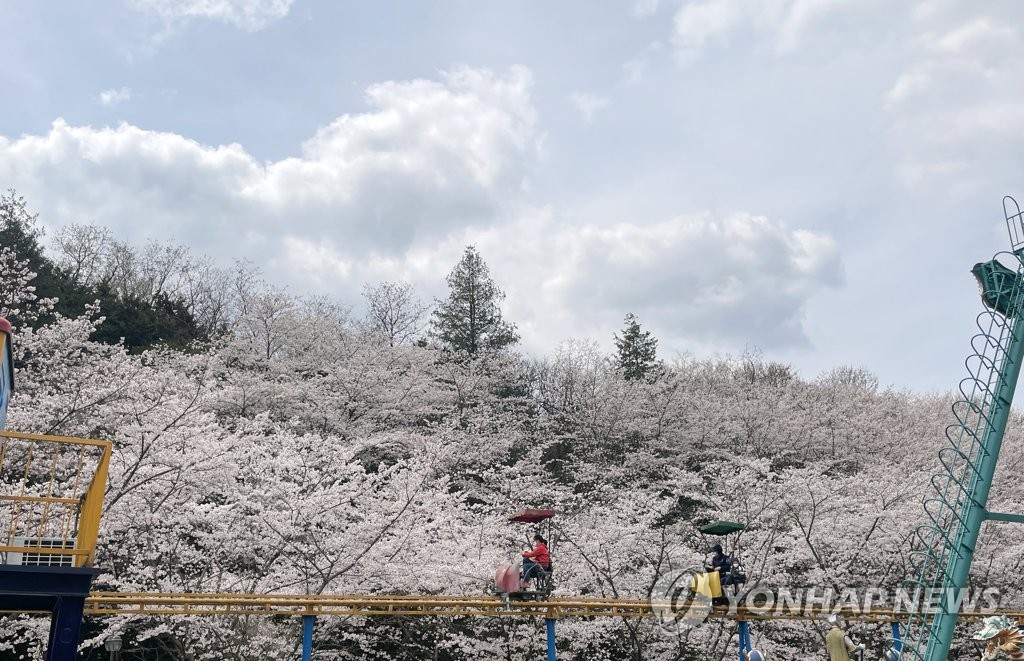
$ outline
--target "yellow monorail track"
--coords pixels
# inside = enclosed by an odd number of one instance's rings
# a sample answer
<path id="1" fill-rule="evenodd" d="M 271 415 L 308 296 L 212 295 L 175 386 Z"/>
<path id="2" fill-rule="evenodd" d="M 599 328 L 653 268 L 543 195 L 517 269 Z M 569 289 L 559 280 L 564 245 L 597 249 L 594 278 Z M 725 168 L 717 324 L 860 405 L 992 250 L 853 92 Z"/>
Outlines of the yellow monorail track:
<path id="1" fill-rule="evenodd" d="M 472 596 L 241 594 L 225 593 L 142 593 L 94 592 L 85 601 L 85 614 L 93 616 L 125 614 L 214 616 L 219 615 L 404 616 L 484 616 L 489 617 L 534 616 L 553 618 L 580 617 L 671 618 L 704 617 L 698 605 L 692 613 L 688 602 L 562 597 L 541 601 L 504 600 L 500 597 Z M 724 607 L 715 608 L 707 614 L 707 619 L 755 620 L 804 620 L 822 618 L 836 610 L 817 605 L 758 608 L 739 607 L 731 611 Z M 871 610 L 842 611 L 847 619 L 872 622 L 892 622 L 905 615 L 902 611 L 876 608 Z M 977 618 L 993 615 L 1005 615 L 1013 619 L 1024 620 L 1024 612 L 992 611 L 983 613 L 963 613 L 960 617 Z"/>

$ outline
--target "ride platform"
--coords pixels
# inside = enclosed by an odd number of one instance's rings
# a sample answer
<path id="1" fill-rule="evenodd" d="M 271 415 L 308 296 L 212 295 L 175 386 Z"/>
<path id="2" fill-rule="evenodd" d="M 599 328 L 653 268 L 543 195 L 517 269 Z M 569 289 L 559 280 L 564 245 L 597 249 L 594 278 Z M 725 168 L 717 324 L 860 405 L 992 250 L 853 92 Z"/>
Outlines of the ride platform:
<path id="1" fill-rule="evenodd" d="M 0 540 L 0 611 L 8 613 L 47 613 L 52 616 L 45 661 L 72 661 L 76 658 L 85 603 L 94 577 L 100 573 L 93 565 L 108 469 L 112 448 L 110 442 L 0 431 L 0 527 L 8 531 L 8 537 Z"/>

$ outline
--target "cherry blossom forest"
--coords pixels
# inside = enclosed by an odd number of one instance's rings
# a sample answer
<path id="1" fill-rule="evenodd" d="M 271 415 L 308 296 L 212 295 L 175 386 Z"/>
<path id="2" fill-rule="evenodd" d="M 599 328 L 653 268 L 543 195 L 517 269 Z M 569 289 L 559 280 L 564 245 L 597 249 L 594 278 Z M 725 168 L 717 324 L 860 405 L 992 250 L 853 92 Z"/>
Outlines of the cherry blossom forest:
<path id="1" fill-rule="evenodd" d="M 567 339 L 548 356 L 529 356 L 517 348 L 515 321 L 500 314 L 501 290 L 472 246 L 451 270 L 448 299 L 425 301 L 406 282 L 366 283 L 364 301 L 337 301 L 287 292 L 243 262 L 227 269 L 176 244 L 124 245 L 98 225 L 71 226 L 45 237 L 28 203 L 11 192 L 0 202 L 0 313 L 15 324 L 16 390 L 7 422 L 10 430 L 112 440 L 115 446 L 100 536 L 96 589 L 120 591 L 465 595 L 487 594 L 497 565 L 517 557 L 529 529 L 507 522 L 509 514 L 525 507 L 551 507 L 559 512 L 551 537 L 557 596 L 652 597 L 662 581 L 703 562 L 709 546 L 695 528 L 716 518 L 748 523 L 740 541 L 751 587 L 895 589 L 906 576 L 911 531 L 924 519 L 921 504 L 950 415 L 953 392 L 925 394 L 884 388 L 865 370 L 842 365 L 808 376 L 753 352 L 725 357 L 656 356 L 656 341 L 632 315 L 616 338 L 616 352 L 603 353 L 592 338 Z M 447 660 L 543 658 L 543 620 L 523 618 L 323 618 L 317 621 L 314 659 Z M 138 659 L 295 659 L 300 645 L 300 617 L 139 617 L 87 618 L 89 658 L 101 659 L 104 632 L 118 629 Z M 559 656 L 574 661 L 658 661 L 735 658 L 735 622 L 711 621 L 685 628 L 664 627 L 657 619 L 560 619 Z M 971 585 L 999 588 L 1003 607 L 1020 607 L 1024 538 L 1008 524 L 986 525 Z M 754 644 L 775 659 L 817 658 L 823 650 L 824 623 L 754 622 Z M 1024 425 L 1013 415 L 991 508 L 1018 512 L 1024 502 Z M 48 627 L 45 618 L 10 617 L 0 620 L 0 658 L 35 658 Z M 887 627 L 864 624 L 856 635 L 879 653 Z"/>

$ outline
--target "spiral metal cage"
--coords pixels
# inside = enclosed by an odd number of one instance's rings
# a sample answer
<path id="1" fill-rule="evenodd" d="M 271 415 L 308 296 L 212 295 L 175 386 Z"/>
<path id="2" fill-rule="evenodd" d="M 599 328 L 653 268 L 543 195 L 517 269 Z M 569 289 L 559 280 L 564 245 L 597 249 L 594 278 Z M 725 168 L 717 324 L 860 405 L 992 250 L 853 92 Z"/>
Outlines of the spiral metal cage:
<path id="1" fill-rule="evenodd" d="M 902 646 L 902 659 L 926 659 L 927 650 L 937 639 L 951 637 L 953 631 L 936 628 L 940 613 L 954 616 L 960 605 L 943 597 L 929 604 L 923 595 L 934 594 L 946 596 L 957 586 L 949 570 L 954 560 L 961 564 L 972 559 L 962 544 L 981 522 L 964 514 L 972 507 L 978 508 L 978 492 L 983 484 L 987 499 L 987 485 L 991 483 L 995 465 L 993 452 L 997 454 L 1005 424 L 998 409 L 1010 407 L 1004 393 L 1014 388 L 1019 366 L 1013 367 L 1007 357 L 1012 344 L 1021 340 L 1014 332 L 1024 309 L 1024 215 L 1013 198 L 1006 197 L 1003 203 L 1013 252 L 997 254 L 991 263 L 974 267 L 976 276 L 981 267 L 990 268 L 988 281 L 978 278 L 986 308 L 977 318 L 978 333 L 971 340 L 973 352 L 966 360 L 968 375 L 959 384 L 960 398 L 952 407 L 954 422 L 946 428 L 947 443 L 939 452 L 940 469 L 931 479 L 932 490 L 923 503 L 928 522 L 916 529 L 911 557 L 912 577 L 904 583 L 908 591 L 920 596 L 906 622 Z"/>

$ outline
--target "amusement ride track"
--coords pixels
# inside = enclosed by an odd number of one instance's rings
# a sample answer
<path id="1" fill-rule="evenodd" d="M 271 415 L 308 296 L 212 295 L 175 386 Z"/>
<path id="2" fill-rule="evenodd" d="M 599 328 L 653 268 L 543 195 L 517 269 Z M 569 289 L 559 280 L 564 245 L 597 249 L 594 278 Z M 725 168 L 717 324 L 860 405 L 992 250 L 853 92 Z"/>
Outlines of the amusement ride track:
<path id="1" fill-rule="evenodd" d="M 579 617 L 621 617 L 704 618 L 702 604 L 693 604 L 697 615 L 689 615 L 691 602 L 685 601 L 560 597 L 542 601 L 505 600 L 495 596 L 339 595 L 295 595 L 210 593 L 140 593 L 94 592 L 85 601 L 85 614 L 92 616 L 126 614 L 169 615 L 297 615 L 332 616 L 528 616 L 552 618 Z M 707 614 L 707 619 L 753 620 L 805 620 L 825 617 L 838 609 L 822 604 L 772 605 L 764 608 L 739 606 L 731 611 L 726 607 L 716 607 Z M 846 619 L 865 622 L 891 622 L 905 616 L 905 612 L 884 608 L 840 610 Z M 960 617 L 979 618 L 998 614 L 1024 621 L 1024 612 L 992 611 L 984 613 L 965 613 Z"/>

